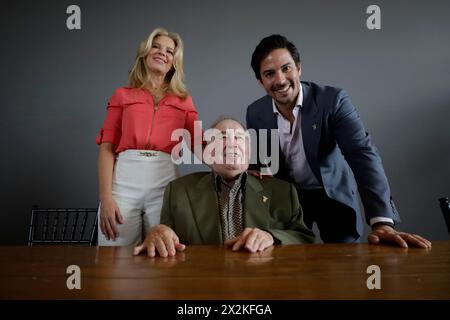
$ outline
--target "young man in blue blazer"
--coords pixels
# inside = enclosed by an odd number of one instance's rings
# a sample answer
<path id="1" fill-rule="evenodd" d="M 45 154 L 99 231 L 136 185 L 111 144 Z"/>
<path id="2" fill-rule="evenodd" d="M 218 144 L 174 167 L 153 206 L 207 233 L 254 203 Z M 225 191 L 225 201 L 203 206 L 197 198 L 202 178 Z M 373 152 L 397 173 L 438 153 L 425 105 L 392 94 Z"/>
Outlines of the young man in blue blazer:
<path id="1" fill-rule="evenodd" d="M 316 223 L 323 241 L 330 243 L 345 243 L 358 242 L 363 231 L 358 196 L 358 191 L 364 206 L 366 219 L 372 228 L 368 243 L 376 244 L 384 242 L 406 247 L 410 245 L 425 248 L 431 247 L 431 242 L 417 235 L 397 231 L 393 228 L 400 220 L 378 152 L 372 143 L 355 108 L 346 92 L 342 89 L 301 81 L 301 66 L 299 53 L 295 45 L 280 35 L 272 35 L 261 40 L 254 51 L 251 63 L 257 79 L 266 91 L 267 95 L 255 101 L 248 107 L 246 117 L 248 129 L 278 129 L 279 153 L 279 171 L 273 174 L 277 177 L 291 182 L 296 186 L 300 201 L 304 211 L 304 221 L 309 228 Z M 271 150 L 269 133 L 267 137 L 267 150 Z M 260 169 L 263 164 L 259 163 L 252 169 Z"/>

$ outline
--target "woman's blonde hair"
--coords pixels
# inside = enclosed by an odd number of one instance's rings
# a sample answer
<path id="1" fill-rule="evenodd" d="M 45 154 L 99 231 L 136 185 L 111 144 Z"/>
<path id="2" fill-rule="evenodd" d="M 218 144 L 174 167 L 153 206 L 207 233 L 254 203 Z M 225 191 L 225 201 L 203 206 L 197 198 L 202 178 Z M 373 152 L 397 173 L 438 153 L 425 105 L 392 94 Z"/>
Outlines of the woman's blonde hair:
<path id="1" fill-rule="evenodd" d="M 175 44 L 175 50 L 173 56 L 173 68 L 166 74 L 165 81 L 168 85 L 168 91 L 182 98 L 186 98 L 189 94 L 184 81 L 183 58 L 183 43 L 180 36 L 176 33 L 170 32 L 163 28 L 156 28 L 151 32 L 146 41 L 141 42 L 140 46 L 137 53 L 134 65 L 129 74 L 129 86 L 137 88 L 142 88 L 149 82 L 150 74 L 145 60 L 152 46 L 154 39 L 160 36 L 166 36 L 173 40 Z"/>

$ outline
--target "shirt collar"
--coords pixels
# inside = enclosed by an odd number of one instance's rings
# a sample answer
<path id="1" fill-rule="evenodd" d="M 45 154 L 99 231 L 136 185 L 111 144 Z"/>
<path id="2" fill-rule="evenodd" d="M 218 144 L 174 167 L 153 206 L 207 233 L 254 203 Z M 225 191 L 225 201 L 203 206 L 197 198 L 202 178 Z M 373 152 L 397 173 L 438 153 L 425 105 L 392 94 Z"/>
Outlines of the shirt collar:
<path id="1" fill-rule="evenodd" d="M 299 93 L 298 95 L 296 104 L 294 108 L 296 107 L 300 107 L 301 109 L 303 102 L 303 91 L 301 83 L 300 84 L 300 88 Z M 276 106 L 275 100 L 272 98 L 273 113 L 278 115 L 279 113 L 279 112 Z"/>
<path id="2" fill-rule="evenodd" d="M 239 175 L 239 176 L 235 181 L 234 186 L 230 187 L 224 182 L 222 177 L 215 172 L 213 170 L 212 172 L 214 180 L 214 188 L 217 193 L 221 190 L 221 186 L 224 185 L 228 186 L 228 188 L 232 189 L 236 189 L 241 187 L 241 186 L 245 185 L 247 178 L 247 172 L 245 171 Z"/>

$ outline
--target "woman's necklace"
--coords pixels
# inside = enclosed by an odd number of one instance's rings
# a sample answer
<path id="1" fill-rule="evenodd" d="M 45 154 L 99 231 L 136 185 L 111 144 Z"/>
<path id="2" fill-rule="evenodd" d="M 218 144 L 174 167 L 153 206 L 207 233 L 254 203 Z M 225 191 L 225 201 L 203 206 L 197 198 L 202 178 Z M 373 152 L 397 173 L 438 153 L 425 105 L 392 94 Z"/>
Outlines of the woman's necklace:
<path id="1" fill-rule="evenodd" d="M 166 93 L 166 86 L 164 85 L 158 88 L 153 88 L 152 87 L 151 92 L 154 102 L 154 106 L 155 110 L 158 108 L 158 104 L 165 95 Z"/>

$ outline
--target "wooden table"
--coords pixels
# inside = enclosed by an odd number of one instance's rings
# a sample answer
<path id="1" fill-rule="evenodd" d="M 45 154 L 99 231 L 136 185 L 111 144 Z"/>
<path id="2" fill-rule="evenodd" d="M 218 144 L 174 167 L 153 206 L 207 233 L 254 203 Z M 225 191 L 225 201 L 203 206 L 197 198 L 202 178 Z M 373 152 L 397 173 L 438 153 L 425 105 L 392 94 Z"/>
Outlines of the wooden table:
<path id="1" fill-rule="evenodd" d="M 34 247 L 6 246 L 0 247 L 0 299 L 218 299 L 392 299 L 450 299 L 450 241 L 434 241 L 432 250 L 410 249 L 362 244 L 325 245 L 321 244 L 282 246 L 273 247 L 262 253 L 233 252 L 220 246 L 188 246 L 186 251 L 171 258 L 149 258 L 145 256 L 132 256 L 132 247 Z M 81 272 L 81 289 L 69 290 L 65 283 L 69 276 L 66 272 L 68 265 L 79 265 Z M 371 265 L 379 265 L 381 272 L 381 289 L 368 290 L 366 282 L 369 276 L 366 268 Z"/>

